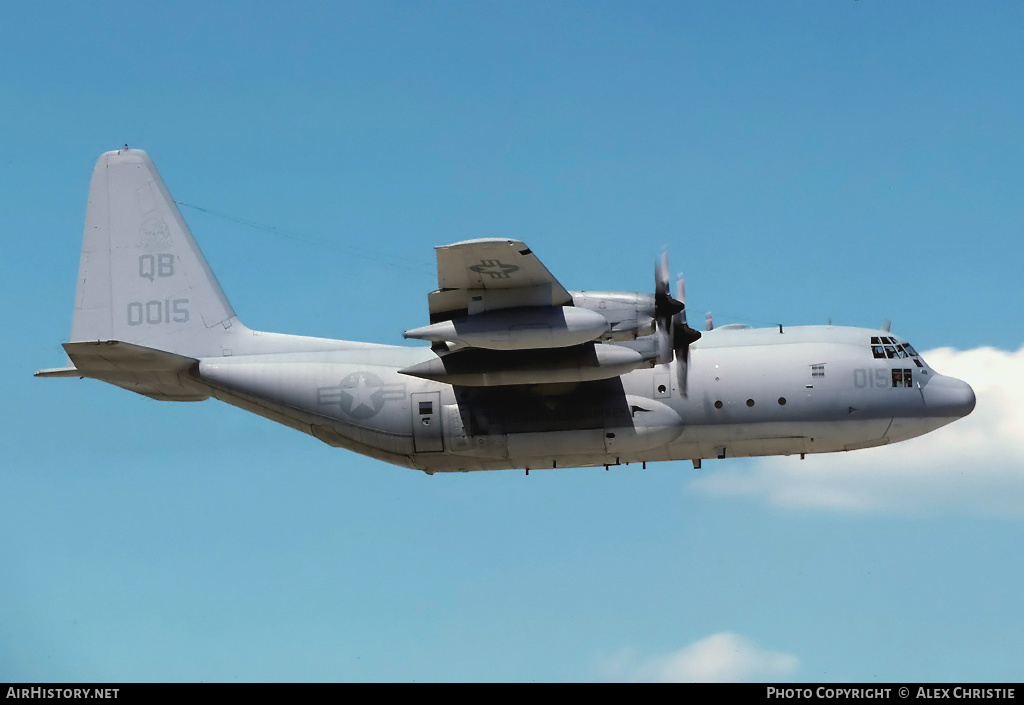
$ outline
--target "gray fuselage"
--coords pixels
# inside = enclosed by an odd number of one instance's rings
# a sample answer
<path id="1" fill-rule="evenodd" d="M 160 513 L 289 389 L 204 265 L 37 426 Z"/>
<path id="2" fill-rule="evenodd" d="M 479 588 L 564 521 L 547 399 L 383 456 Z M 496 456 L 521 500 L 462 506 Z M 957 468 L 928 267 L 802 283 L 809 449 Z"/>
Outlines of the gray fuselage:
<path id="1" fill-rule="evenodd" d="M 889 333 L 849 327 L 806 326 L 768 329 L 726 328 L 707 332 L 691 347 L 688 394 L 681 395 L 671 363 L 634 371 L 613 379 L 567 385 L 459 387 L 400 374 L 397 370 L 434 357 L 430 349 L 331 342 L 337 349 L 201 359 L 194 374 L 213 396 L 302 430 L 332 445 L 426 472 L 594 466 L 655 461 L 833 452 L 877 446 L 919 436 L 970 413 L 976 400 L 967 383 L 935 373 L 918 355 L 899 349 L 893 357 L 875 357 L 871 340 Z"/>

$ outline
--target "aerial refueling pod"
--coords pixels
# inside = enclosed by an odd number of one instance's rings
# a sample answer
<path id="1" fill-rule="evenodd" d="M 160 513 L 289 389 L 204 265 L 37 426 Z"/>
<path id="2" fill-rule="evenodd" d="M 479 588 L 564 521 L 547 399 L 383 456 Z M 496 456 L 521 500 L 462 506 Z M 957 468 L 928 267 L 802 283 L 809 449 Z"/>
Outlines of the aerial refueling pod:
<path id="1" fill-rule="evenodd" d="M 437 343 L 452 342 L 467 347 L 495 350 L 520 350 L 570 347 L 598 339 L 609 330 L 609 321 L 599 313 L 582 308 L 546 306 L 542 307 L 524 307 L 495 310 L 444 321 L 406 331 L 403 337 L 425 340 Z"/>
<path id="2" fill-rule="evenodd" d="M 454 385 L 473 386 L 488 386 L 580 382 L 611 378 L 627 373 L 650 363 L 638 352 L 622 346 L 597 343 L 589 343 L 574 347 L 503 351 L 472 348 L 446 354 L 441 357 L 398 370 L 403 374 Z"/>

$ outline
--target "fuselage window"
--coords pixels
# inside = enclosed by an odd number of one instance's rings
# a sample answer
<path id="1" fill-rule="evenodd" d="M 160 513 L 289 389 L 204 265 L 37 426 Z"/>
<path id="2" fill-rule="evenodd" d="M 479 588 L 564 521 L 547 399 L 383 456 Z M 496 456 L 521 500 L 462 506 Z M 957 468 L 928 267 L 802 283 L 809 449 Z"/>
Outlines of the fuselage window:
<path id="1" fill-rule="evenodd" d="M 872 350 L 874 358 L 879 359 L 885 359 L 885 352 L 883 346 L 879 344 L 872 344 Z M 878 340 L 876 338 L 872 340 Z"/>
<path id="2" fill-rule="evenodd" d="M 820 364 L 818 365 L 812 365 L 811 368 L 812 378 L 820 378 L 825 376 L 825 364 Z"/>

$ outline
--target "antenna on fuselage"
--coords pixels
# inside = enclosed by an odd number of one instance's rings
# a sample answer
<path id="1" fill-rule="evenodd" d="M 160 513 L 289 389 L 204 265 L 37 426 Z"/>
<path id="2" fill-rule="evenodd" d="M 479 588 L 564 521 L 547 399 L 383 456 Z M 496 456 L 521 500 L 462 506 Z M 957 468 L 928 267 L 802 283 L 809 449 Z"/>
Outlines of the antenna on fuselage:
<path id="1" fill-rule="evenodd" d="M 888 320 L 888 319 L 883 322 L 882 327 L 881 329 L 885 332 L 890 332 L 891 322 L 892 321 Z"/>
<path id="2" fill-rule="evenodd" d="M 706 331 L 710 331 L 714 329 L 712 313 L 708 312 L 706 316 Z"/>

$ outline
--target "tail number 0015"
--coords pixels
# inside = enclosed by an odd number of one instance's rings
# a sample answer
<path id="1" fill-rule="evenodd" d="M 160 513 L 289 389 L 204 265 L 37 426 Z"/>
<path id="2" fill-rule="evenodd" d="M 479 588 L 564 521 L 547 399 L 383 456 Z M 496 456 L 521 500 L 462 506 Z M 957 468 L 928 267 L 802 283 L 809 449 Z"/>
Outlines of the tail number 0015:
<path id="1" fill-rule="evenodd" d="M 173 323 L 184 323 L 189 320 L 188 299 L 174 299 L 152 300 L 145 302 L 134 301 L 127 304 L 127 322 L 129 326 L 136 326 L 144 324 L 155 325 Z"/>

